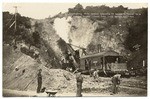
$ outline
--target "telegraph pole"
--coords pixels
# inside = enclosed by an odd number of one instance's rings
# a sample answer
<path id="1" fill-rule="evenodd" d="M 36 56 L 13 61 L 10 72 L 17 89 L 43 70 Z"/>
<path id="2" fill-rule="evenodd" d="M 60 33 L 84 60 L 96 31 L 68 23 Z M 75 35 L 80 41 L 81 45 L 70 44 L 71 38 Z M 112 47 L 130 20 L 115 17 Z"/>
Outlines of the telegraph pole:
<path id="1" fill-rule="evenodd" d="M 15 10 L 15 31 L 16 33 L 17 25 L 17 21 L 16 23 L 17 19 L 17 12 L 18 14 L 17 10 L 17 6 L 14 6 Z"/>
<path id="2" fill-rule="evenodd" d="M 17 6 L 14 6 L 15 10 L 15 25 L 14 30 L 15 28 L 14 32 L 15 40 L 14 38 L 15 45 L 16 47 L 16 36 L 17 24 L 17 12 L 18 14 L 17 10 Z"/>

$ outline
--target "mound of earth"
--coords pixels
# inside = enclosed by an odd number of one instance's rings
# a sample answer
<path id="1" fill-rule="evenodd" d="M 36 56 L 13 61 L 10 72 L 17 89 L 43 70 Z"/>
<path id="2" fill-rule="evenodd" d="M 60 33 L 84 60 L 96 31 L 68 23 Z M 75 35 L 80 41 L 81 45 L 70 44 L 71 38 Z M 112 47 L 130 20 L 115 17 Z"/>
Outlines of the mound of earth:
<path id="1" fill-rule="evenodd" d="M 42 86 L 47 88 L 45 89 L 50 89 L 62 91 L 62 90 L 67 89 L 68 91 L 72 91 L 75 90 L 75 76 L 71 73 L 64 70 L 58 69 L 50 69 L 46 67 L 42 64 L 40 64 L 35 60 L 29 56 L 28 56 L 24 54 L 16 61 L 15 61 L 13 65 L 11 65 L 11 70 L 12 70 L 9 74 L 5 75 L 4 74 L 3 81 L 3 88 L 7 89 L 20 90 L 36 90 L 37 86 L 37 77 L 38 69 L 42 69 L 43 82 Z M 19 70 L 16 70 L 16 66 L 17 68 Z"/>

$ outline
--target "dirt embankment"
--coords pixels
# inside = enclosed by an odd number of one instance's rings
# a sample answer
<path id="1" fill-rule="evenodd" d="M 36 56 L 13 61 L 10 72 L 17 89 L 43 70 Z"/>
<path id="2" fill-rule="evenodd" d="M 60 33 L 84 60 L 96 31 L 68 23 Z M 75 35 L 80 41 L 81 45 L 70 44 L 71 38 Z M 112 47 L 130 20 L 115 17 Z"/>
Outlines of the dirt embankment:
<path id="1" fill-rule="evenodd" d="M 3 88 L 5 89 L 22 90 L 20 91 L 30 90 L 35 91 L 37 87 L 37 73 L 38 69 L 42 68 L 43 83 L 43 87 L 46 87 L 48 89 L 58 90 L 62 91 L 64 89 L 68 88 L 68 91 L 73 90 L 75 89 L 69 88 L 70 87 L 69 85 L 75 86 L 70 82 L 74 82 L 75 78 L 74 75 L 69 72 L 59 69 L 50 69 L 46 67 L 45 66 L 44 62 L 39 63 L 38 60 L 36 60 L 32 58 L 31 57 L 24 54 L 23 54 L 10 66 L 5 66 L 4 64 L 4 70 L 8 70 L 6 71 L 10 73 L 3 73 Z M 18 70 L 15 69 L 17 68 Z"/>
<path id="2" fill-rule="evenodd" d="M 40 56 L 40 60 L 41 62 L 39 64 L 39 60 L 31 58 L 31 57 L 25 54 L 21 53 L 18 49 L 14 51 L 9 45 L 7 47 L 5 44 L 4 48 L 3 67 L 3 88 L 5 89 L 22 90 L 20 91 L 30 90 L 35 91 L 37 87 L 37 77 L 36 79 L 38 69 L 42 68 L 43 83 L 43 87 L 45 87 L 48 89 L 59 90 L 61 91 L 65 89 L 69 92 L 69 91 L 73 92 L 75 89 L 76 88 L 75 83 L 75 75 L 72 74 L 72 73 L 59 69 L 50 69 L 45 66 L 46 64 L 42 59 Z M 18 70 L 15 69 L 17 68 Z"/>
<path id="3" fill-rule="evenodd" d="M 12 67 L 14 70 L 9 74 L 4 76 L 3 79 L 3 87 L 4 89 L 8 89 L 24 91 L 29 91 L 36 92 L 37 84 L 37 80 L 36 76 L 37 74 L 37 70 L 40 68 L 42 68 L 43 83 L 43 87 L 45 87 L 48 89 L 53 90 L 57 90 L 59 95 L 64 95 L 62 94 L 67 93 L 66 95 L 70 93 L 76 93 L 76 82 L 75 75 L 67 71 L 59 69 L 50 69 L 46 67 L 42 64 L 38 64 L 37 61 L 26 55 L 22 55 L 14 64 Z M 107 95 L 109 96 L 111 92 L 111 78 L 107 77 L 99 77 L 98 82 L 95 82 L 93 78 L 88 75 L 83 75 L 83 80 L 84 78 L 83 85 L 83 92 L 86 96 L 89 92 L 89 95 L 93 93 L 92 97 L 95 93 L 95 95 L 100 96 L 100 94 Z M 121 84 L 119 90 L 119 96 L 125 95 L 132 96 L 146 96 L 147 92 L 147 91 L 144 87 L 146 84 L 146 82 L 145 78 L 122 78 L 121 80 Z M 16 66 L 18 66 L 19 71 L 15 71 L 15 65 Z M 23 74 L 22 72 L 25 68 L 25 72 Z"/>
<path id="4" fill-rule="evenodd" d="M 9 56 L 6 56 L 3 59 L 3 89 L 8 89 L 22 91 L 29 91 L 36 92 L 37 84 L 37 73 L 38 69 L 42 68 L 43 83 L 42 85 L 48 89 L 55 90 L 57 90 L 59 95 L 63 95 L 63 93 L 71 93 L 75 94 L 76 92 L 76 83 L 75 74 L 73 74 L 67 71 L 59 69 L 52 69 L 45 67 L 46 63 L 44 61 L 43 63 L 42 58 L 40 57 L 40 61 L 42 61 L 42 62 L 39 62 L 39 60 L 35 59 L 31 58 L 31 57 L 26 55 L 22 53 L 18 50 L 14 51 L 12 50 L 8 50 L 7 47 L 9 48 L 11 48 L 7 46 L 6 49 L 4 46 L 5 51 L 5 55 L 7 54 Z M 119 90 L 119 95 L 139 96 L 146 96 L 147 94 L 147 79 L 143 77 L 135 77 L 133 78 L 122 78 L 121 80 L 121 84 Z M 84 78 L 83 85 L 83 92 L 86 96 L 89 93 L 94 95 L 94 94 L 99 96 L 101 94 L 105 94 L 106 96 L 111 93 L 111 78 L 107 77 L 99 77 L 99 78 L 98 82 L 95 82 L 93 78 L 88 75 L 83 75 L 83 80 Z M 16 66 L 19 69 L 17 70 L 16 71 Z M 19 54 L 14 54 L 14 53 L 18 53 Z M 11 64 L 12 65 L 7 65 L 7 64 Z M 15 59 L 12 58 L 14 57 Z"/>

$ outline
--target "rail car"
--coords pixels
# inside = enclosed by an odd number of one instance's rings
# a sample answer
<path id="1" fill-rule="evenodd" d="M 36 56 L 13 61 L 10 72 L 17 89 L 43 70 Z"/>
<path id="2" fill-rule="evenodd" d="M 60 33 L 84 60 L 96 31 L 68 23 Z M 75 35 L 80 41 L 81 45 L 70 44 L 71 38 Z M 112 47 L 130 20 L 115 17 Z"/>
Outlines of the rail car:
<path id="1" fill-rule="evenodd" d="M 130 74 L 127 69 L 127 65 L 126 61 L 123 56 L 119 55 L 117 52 L 113 51 L 108 51 L 106 52 L 102 52 L 90 55 L 87 55 L 80 57 L 80 70 L 85 71 L 89 71 L 93 69 L 94 71 L 94 69 L 98 69 L 100 74 L 101 75 L 110 76 L 117 73 L 121 74 L 123 76 L 130 76 Z"/>

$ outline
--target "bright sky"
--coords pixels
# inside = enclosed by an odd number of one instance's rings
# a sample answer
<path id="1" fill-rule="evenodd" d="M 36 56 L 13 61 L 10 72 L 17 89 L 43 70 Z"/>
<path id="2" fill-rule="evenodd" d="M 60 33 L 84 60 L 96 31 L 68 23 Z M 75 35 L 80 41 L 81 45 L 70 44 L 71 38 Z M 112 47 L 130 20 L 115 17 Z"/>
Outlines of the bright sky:
<path id="1" fill-rule="evenodd" d="M 26 16 L 37 19 L 42 19 L 46 18 L 50 16 L 53 16 L 59 13 L 60 12 L 67 12 L 68 10 L 68 8 L 72 8 L 78 3 L 3 3 L 3 7 L 2 10 L 5 11 L 9 11 L 10 13 L 14 13 L 15 11 L 14 6 L 18 6 L 18 11 L 21 15 Z M 131 3 L 106 3 L 108 4 L 104 3 L 103 4 L 101 3 L 79 3 L 85 8 L 87 6 L 89 6 L 94 5 L 92 6 L 104 5 L 111 6 L 109 7 L 123 5 L 124 7 L 133 8 L 140 8 L 149 6 L 146 4 L 148 3 L 133 3 L 135 4 Z"/>

